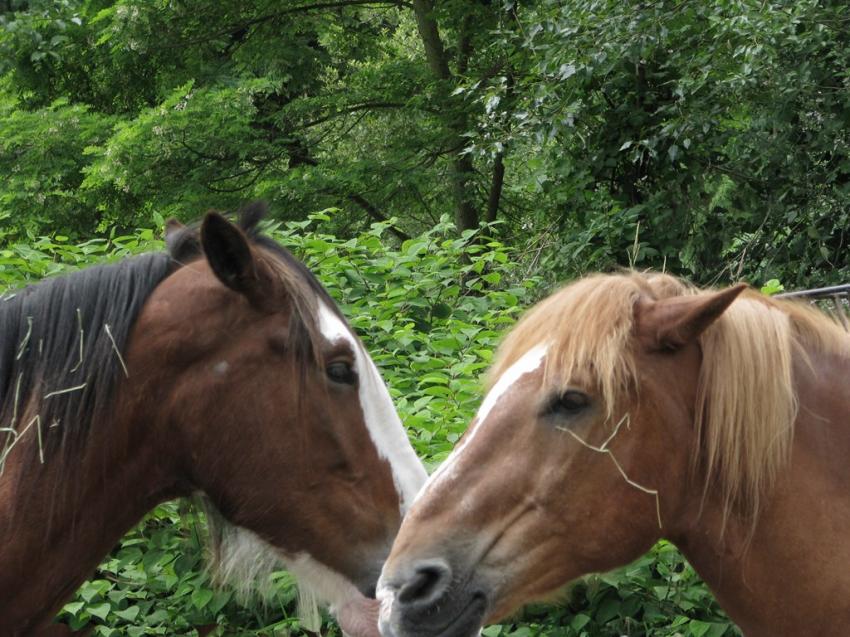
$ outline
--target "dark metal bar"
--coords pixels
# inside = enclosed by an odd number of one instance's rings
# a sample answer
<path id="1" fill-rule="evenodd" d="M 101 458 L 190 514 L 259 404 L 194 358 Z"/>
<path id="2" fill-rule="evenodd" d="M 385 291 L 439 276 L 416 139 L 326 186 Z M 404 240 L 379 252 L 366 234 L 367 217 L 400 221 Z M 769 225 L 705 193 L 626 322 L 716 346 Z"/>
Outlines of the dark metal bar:
<path id="1" fill-rule="evenodd" d="M 787 292 L 774 295 L 775 298 L 821 298 L 845 296 L 850 296 L 850 284 L 840 285 L 806 290 Z"/>
<path id="2" fill-rule="evenodd" d="M 850 284 L 790 292 L 774 295 L 775 297 L 807 300 L 814 305 L 818 305 L 840 325 L 850 333 L 850 295 Z"/>

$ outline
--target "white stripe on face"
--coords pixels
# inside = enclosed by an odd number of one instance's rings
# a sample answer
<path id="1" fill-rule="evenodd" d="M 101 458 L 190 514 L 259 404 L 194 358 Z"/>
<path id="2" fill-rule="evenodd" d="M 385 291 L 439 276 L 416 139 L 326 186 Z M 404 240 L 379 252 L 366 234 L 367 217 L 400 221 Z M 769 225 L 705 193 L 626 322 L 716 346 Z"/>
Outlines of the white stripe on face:
<path id="1" fill-rule="evenodd" d="M 355 367 L 359 380 L 359 399 L 369 434 L 378 451 L 379 456 L 388 460 L 392 470 L 396 489 L 399 495 L 402 515 L 407 511 L 428 476 L 411 445 L 393 404 L 386 386 L 371 358 L 363 346 L 339 317 L 325 303 L 319 302 L 319 327 L 324 337 L 332 343 L 342 340 L 350 344 L 355 357 Z"/>
<path id="2" fill-rule="evenodd" d="M 450 479 L 456 472 L 462 453 L 477 433 L 485 427 L 487 418 L 498 403 L 515 385 L 522 377 L 538 369 L 544 361 L 549 344 L 541 344 L 532 348 L 503 373 L 487 395 L 479 409 L 470 429 L 460 445 L 458 445 L 444 462 L 430 477 L 419 493 L 418 497 L 430 490 L 434 490 L 443 480 Z M 389 629 L 394 599 L 394 592 L 384 586 L 384 576 L 383 573 L 378 583 L 377 598 L 380 602 L 379 623 L 382 634 Z"/>
<path id="3" fill-rule="evenodd" d="M 549 344 L 541 344 L 532 348 L 527 352 L 504 372 L 488 393 L 479 409 L 470 429 L 459 446 L 455 448 L 446 460 L 430 477 L 420 492 L 420 495 L 434 486 L 446 476 L 451 476 L 456 465 L 463 451 L 479 431 L 484 428 L 486 419 L 492 410 L 497 404 L 523 376 L 534 371 L 540 367 L 545 357 Z"/>

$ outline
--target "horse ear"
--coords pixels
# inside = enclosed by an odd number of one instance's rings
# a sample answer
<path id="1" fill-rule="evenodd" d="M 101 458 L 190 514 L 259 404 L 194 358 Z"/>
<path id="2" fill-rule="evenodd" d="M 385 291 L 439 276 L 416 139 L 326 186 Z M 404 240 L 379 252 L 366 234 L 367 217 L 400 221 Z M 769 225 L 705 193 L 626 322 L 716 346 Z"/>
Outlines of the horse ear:
<path id="1" fill-rule="evenodd" d="M 165 240 L 167 249 L 169 254 L 173 260 L 181 264 L 188 262 L 200 256 L 202 252 L 200 241 L 195 230 L 186 226 L 175 218 L 171 218 L 167 220 L 165 230 Z"/>
<path id="2" fill-rule="evenodd" d="M 638 301 L 636 308 L 636 321 L 638 336 L 649 349 L 674 350 L 696 340 L 704 330 L 717 320 L 735 299 L 747 288 L 747 284 L 739 284 L 720 291 L 688 296 L 682 296 L 654 301 Z"/>
<path id="3" fill-rule="evenodd" d="M 165 234 L 166 238 L 185 229 L 186 228 L 185 224 L 184 224 L 174 217 L 170 217 L 165 224 Z"/>
<path id="4" fill-rule="evenodd" d="M 253 254 L 244 233 L 218 213 L 210 212 L 204 218 L 201 229 L 201 241 L 204 252 L 213 272 L 222 283 L 233 290 L 251 297 L 255 296 L 260 280 Z"/>

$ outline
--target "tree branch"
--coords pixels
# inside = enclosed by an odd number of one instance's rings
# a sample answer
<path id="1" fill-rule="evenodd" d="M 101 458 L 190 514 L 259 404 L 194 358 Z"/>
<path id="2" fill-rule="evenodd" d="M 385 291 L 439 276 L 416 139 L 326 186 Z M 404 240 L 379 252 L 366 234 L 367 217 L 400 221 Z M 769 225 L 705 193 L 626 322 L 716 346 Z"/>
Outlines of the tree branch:
<path id="1" fill-rule="evenodd" d="M 472 41 L 471 37 L 472 27 L 472 15 L 468 12 L 464 17 L 461 24 L 458 40 L 458 51 L 457 70 L 459 75 L 465 75 L 468 69 L 469 62 L 472 52 Z"/>
<path id="2" fill-rule="evenodd" d="M 357 193 L 344 192 L 343 196 L 357 205 L 361 208 L 374 220 L 380 222 L 386 222 L 390 220 L 385 216 L 370 202 L 363 196 Z M 309 150 L 302 140 L 298 140 L 290 146 L 290 166 L 292 166 L 292 157 L 297 158 L 299 164 L 317 167 L 319 164 L 318 160 L 311 156 Z M 389 230 L 403 241 L 410 239 L 410 236 L 393 225 L 389 225 Z M 327 192 L 333 192 L 329 188 Z"/>
<path id="3" fill-rule="evenodd" d="M 291 7 L 280 11 L 255 18 L 242 23 L 233 30 L 245 29 L 289 15 L 319 10 L 349 7 L 354 6 L 385 5 L 412 8 L 411 4 L 402 0 L 338 0 L 334 1 L 322 2 L 311 4 L 307 4 L 295 7 Z"/>
<path id="4" fill-rule="evenodd" d="M 300 13 L 307 13 L 313 11 L 359 6 L 379 8 L 388 8 L 397 7 L 412 8 L 411 4 L 403 0 L 336 0 L 292 7 L 276 12 L 248 19 L 243 22 L 234 24 L 215 34 L 193 39 L 161 45 L 160 49 L 168 49 L 208 43 L 214 37 L 229 37 L 241 45 L 252 36 L 249 31 L 252 27 L 273 21 L 279 18 Z M 233 41 L 229 46 L 233 46 Z"/>
<path id="5" fill-rule="evenodd" d="M 403 108 L 407 106 L 405 103 L 385 102 L 368 102 L 343 108 L 303 124 L 300 128 L 309 128 L 325 122 L 336 117 L 353 113 L 361 110 L 380 109 Z"/>
<path id="6" fill-rule="evenodd" d="M 362 196 L 354 193 L 346 195 L 349 200 L 355 203 L 359 206 L 372 218 L 379 222 L 385 222 L 390 221 L 384 215 L 377 210 L 378 209 Z M 410 236 L 403 231 L 391 224 L 388 229 L 402 241 L 409 240 Z"/>
<path id="7" fill-rule="evenodd" d="M 413 0 L 413 8 L 418 30 L 424 46 L 427 62 L 433 73 L 438 79 L 447 80 L 452 78 L 436 21 L 433 16 L 434 8 L 433 0 Z"/>

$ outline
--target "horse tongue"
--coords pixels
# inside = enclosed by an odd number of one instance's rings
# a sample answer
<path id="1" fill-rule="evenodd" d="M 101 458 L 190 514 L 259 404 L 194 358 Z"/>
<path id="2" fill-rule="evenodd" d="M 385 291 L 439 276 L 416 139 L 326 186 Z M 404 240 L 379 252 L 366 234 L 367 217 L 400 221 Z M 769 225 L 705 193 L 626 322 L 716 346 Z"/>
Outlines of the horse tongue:
<path id="1" fill-rule="evenodd" d="M 351 600 L 339 609 L 336 613 L 337 620 L 343 633 L 349 637 L 380 637 L 378 626 L 378 619 L 380 607 L 380 601 L 361 596 Z"/>

